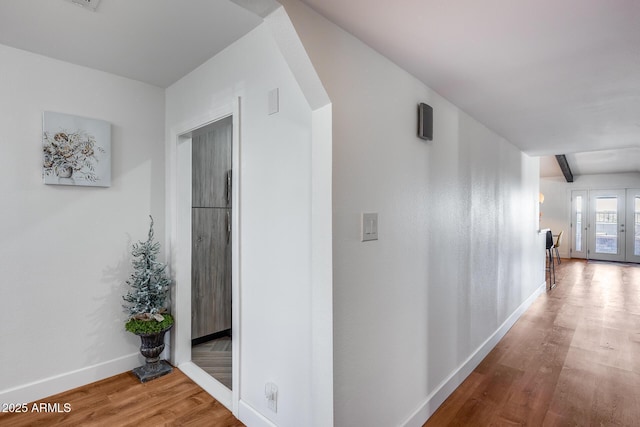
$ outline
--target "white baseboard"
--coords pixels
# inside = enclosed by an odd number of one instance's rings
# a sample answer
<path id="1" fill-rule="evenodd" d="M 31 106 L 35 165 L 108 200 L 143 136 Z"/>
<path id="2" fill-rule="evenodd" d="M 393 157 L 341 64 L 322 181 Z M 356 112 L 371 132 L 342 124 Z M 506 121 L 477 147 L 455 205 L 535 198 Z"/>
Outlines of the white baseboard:
<path id="1" fill-rule="evenodd" d="M 245 402 L 241 400 L 239 403 L 239 413 L 237 418 L 248 427 L 277 427 L 275 424 L 266 418 Z"/>
<path id="2" fill-rule="evenodd" d="M 463 364 L 446 379 L 428 396 L 426 400 L 401 426 L 406 427 L 421 427 L 443 402 L 463 382 L 504 336 L 515 323 L 531 305 L 539 295 L 545 292 L 546 288 L 546 282 L 544 282 L 534 291 L 532 295 L 523 302 L 503 323 L 474 353 L 467 358 Z"/>
<path id="3" fill-rule="evenodd" d="M 192 362 L 185 362 L 178 366 L 181 371 L 202 388 L 231 411 L 233 412 L 232 405 L 232 392 L 225 386 Z M 244 401 L 240 400 L 238 403 L 238 413 L 233 414 L 248 427 L 277 427 L 276 425 L 258 412 Z"/>
<path id="4" fill-rule="evenodd" d="M 5 390 L 0 390 L 0 403 L 27 403 L 34 402 L 59 393 L 119 374 L 135 368 L 141 364 L 140 355 L 139 353 L 132 354 L 83 368 Z"/>

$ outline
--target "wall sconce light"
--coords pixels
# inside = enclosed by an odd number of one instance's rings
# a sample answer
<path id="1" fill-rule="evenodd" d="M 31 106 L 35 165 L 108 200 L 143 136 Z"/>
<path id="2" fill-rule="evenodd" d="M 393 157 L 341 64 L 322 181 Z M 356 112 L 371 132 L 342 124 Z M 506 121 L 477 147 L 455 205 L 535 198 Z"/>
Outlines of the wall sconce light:
<path id="1" fill-rule="evenodd" d="M 545 203 L 544 202 L 545 197 L 544 194 L 540 192 L 539 195 L 539 203 L 541 204 Z"/>
<path id="2" fill-rule="evenodd" d="M 422 139 L 431 141 L 433 138 L 433 108 L 425 103 L 420 103 L 418 106 L 418 137 Z"/>

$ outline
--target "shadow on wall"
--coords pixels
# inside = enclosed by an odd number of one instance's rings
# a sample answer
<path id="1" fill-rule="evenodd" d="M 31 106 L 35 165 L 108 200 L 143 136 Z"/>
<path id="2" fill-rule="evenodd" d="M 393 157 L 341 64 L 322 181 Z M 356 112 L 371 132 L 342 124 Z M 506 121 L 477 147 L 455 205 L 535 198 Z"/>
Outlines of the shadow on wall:
<path id="1" fill-rule="evenodd" d="M 429 351 L 427 388 L 430 393 L 437 390 L 450 375 L 455 375 L 448 384 L 463 380 L 474 366 L 466 362 L 521 304 L 523 293 L 534 291 L 530 278 L 523 283 L 523 271 L 527 269 L 522 253 L 528 243 L 522 236 L 522 225 L 532 223 L 532 240 L 537 222 L 533 197 L 529 215 L 527 199 L 529 169 L 519 150 L 481 124 L 454 108 L 441 108 L 440 113 L 449 123 L 444 126 L 434 123 L 434 138 L 429 154 L 429 192 L 431 203 L 429 226 L 428 338 Z"/>
<path id="2" fill-rule="evenodd" d="M 427 393 L 435 391 L 456 366 L 461 352 L 459 345 L 461 334 L 468 335 L 468 325 L 461 325 L 461 310 L 468 308 L 467 295 L 461 292 L 461 284 L 468 279 L 468 255 L 461 246 L 469 221 L 467 216 L 468 208 L 464 203 L 461 185 L 460 169 L 465 166 L 460 161 L 459 145 L 458 112 L 453 108 L 444 108 L 440 105 L 434 105 L 434 140 L 429 143 L 429 186 L 428 193 L 431 201 L 428 216 L 429 231 L 428 236 L 428 265 L 427 320 L 428 327 L 427 334 L 428 357 L 427 364 Z M 433 412 L 440 402 L 434 402 Z"/>
<path id="3" fill-rule="evenodd" d="M 131 236 L 127 234 L 127 241 L 121 257 L 114 266 L 105 266 L 100 286 L 101 290 L 93 300 L 100 305 L 87 319 L 94 327 L 95 332 L 90 335 L 84 352 L 87 356 L 87 364 L 95 364 L 110 360 L 115 357 L 121 357 L 121 354 L 110 354 L 114 340 L 130 343 L 131 353 L 137 352 L 140 343 L 138 337 L 126 331 L 124 326 L 127 319 L 127 315 L 123 307 L 124 302 L 122 298 L 129 287 L 124 283 L 128 280 L 133 270 L 131 262 L 132 258 L 131 251 L 132 241 Z M 121 316 L 113 316 L 117 312 L 121 312 Z M 144 363 L 144 358 L 140 356 L 140 363 Z"/>

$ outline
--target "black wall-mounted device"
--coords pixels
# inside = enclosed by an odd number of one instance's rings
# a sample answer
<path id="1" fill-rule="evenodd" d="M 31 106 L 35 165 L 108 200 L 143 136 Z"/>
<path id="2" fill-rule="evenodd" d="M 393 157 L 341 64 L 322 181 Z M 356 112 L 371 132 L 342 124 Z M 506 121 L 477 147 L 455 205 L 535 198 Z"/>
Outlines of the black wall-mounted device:
<path id="1" fill-rule="evenodd" d="M 433 138 L 433 108 L 425 103 L 420 103 L 418 106 L 418 136 L 419 138 L 431 141 Z"/>

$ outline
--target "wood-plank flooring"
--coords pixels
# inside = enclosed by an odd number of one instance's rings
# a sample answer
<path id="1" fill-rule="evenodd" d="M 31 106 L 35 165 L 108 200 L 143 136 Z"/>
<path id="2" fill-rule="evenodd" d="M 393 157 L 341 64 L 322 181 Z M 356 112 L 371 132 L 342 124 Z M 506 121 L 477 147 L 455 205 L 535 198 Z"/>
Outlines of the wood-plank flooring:
<path id="1" fill-rule="evenodd" d="M 557 271 L 556 288 L 540 296 L 485 359 L 433 415 L 424 426 L 640 426 L 640 266 L 572 260 L 563 260 Z M 243 426 L 230 412 L 177 369 L 173 373 L 142 385 L 134 375 L 128 372 L 38 401 L 48 403 L 71 404 L 71 411 L 67 413 L 0 414 L 1 426 L 203 426 Z"/>
<path id="2" fill-rule="evenodd" d="M 579 260 L 562 260 L 556 271 L 556 288 L 540 296 L 485 359 L 423 426 L 640 426 L 640 266 L 600 262 L 587 262 Z"/>
<path id="3" fill-rule="evenodd" d="M 238 427 L 245 426 L 230 413 L 226 408 L 188 378 L 177 368 L 172 373 L 143 384 L 130 372 L 125 373 L 41 400 L 37 403 L 59 404 L 60 413 L 54 412 L 32 412 L 33 404 L 28 404 L 28 413 L 0 413 L 0 426 L 7 427 L 60 426 L 113 426 L 121 427 L 132 426 L 140 427 L 177 426 L 195 426 Z M 64 403 L 69 403 L 71 411 L 64 413 Z"/>
<path id="4" fill-rule="evenodd" d="M 192 349 L 192 361 L 201 368 L 223 384 L 228 388 L 232 390 L 232 338 L 227 336 L 193 346 Z"/>

